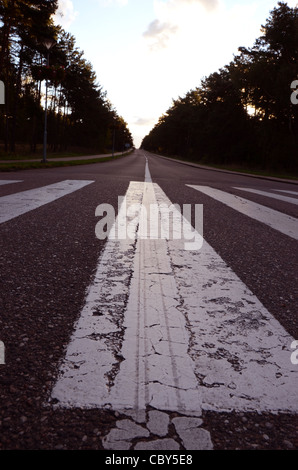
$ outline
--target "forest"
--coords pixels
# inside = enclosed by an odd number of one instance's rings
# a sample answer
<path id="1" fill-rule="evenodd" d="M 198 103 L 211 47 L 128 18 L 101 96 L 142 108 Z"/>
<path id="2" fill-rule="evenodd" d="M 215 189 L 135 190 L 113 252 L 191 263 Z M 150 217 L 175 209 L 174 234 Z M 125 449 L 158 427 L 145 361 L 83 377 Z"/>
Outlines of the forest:
<path id="1" fill-rule="evenodd" d="M 105 153 L 113 149 L 120 152 L 133 145 L 132 136 L 124 119 L 119 115 L 107 97 L 107 92 L 99 85 L 93 68 L 77 45 L 75 37 L 53 22 L 53 16 L 58 7 L 58 0 L 0 0 L 0 80 L 5 86 L 5 103 L 0 105 L 0 157 L 27 152 L 31 154 L 37 153 L 43 145 L 45 121 L 45 98 L 47 89 L 47 144 L 51 152 Z"/>
<path id="2" fill-rule="evenodd" d="M 277 6 L 269 13 L 269 17 L 261 28 L 261 36 L 257 38 L 251 48 L 239 47 L 231 62 L 209 76 L 202 79 L 198 87 L 189 91 L 182 97 L 173 100 L 172 106 L 168 109 L 148 135 L 144 139 L 141 147 L 146 150 L 168 156 L 177 157 L 203 164 L 265 170 L 294 174 L 298 174 L 298 7 L 290 8 L 286 2 L 278 2 Z"/>

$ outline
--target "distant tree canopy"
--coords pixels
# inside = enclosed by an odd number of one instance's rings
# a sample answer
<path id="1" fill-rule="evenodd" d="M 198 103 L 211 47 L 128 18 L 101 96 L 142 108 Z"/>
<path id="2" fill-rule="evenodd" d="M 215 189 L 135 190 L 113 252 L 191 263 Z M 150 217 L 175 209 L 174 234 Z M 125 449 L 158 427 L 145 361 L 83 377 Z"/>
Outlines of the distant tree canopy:
<path id="1" fill-rule="evenodd" d="M 262 36 L 256 40 L 254 45 L 250 50 L 240 46 L 238 54 L 231 63 L 202 80 L 200 87 L 188 92 L 185 97 L 173 101 L 173 105 L 162 117 L 142 143 L 142 148 L 168 155 L 178 156 L 197 161 L 219 164 L 232 164 L 292 171 L 298 171 L 298 105 L 291 102 L 291 83 L 298 78 L 298 7 L 290 8 L 285 2 L 279 2 L 277 7 L 271 12 L 265 26 L 262 26 Z"/>
<path id="2" fill-rule="evenodd" d="M 108 100 L 106 94 L 99 85 L 91 64 L 84 58 L 83 53 L 77 48 L 75 38 L 60 27 L 55 25 L 52 18 L 57 8 L 58 0 L 0 0 L 0 78 L 5 84 L 5 105 L 0 106 L 0 139 L 3 143 L 6 152 L 15 152 L 17 143 L 28 144 L 33 152 L 43 141 L 45 84 L 48 80 L 48 143 L 52 151 L 65 150 L 75 147 L 100 152 L 111 149 L 114 141 L 116 151 L 122 151 L 126 144 L 133 145 L 132 137 L 125 121 L 117 113 Z M 50 63 L 47 67 L 47 51 L 44 45 L 44 38 L 52 38 L 57 42 L 50 54 Z"/>

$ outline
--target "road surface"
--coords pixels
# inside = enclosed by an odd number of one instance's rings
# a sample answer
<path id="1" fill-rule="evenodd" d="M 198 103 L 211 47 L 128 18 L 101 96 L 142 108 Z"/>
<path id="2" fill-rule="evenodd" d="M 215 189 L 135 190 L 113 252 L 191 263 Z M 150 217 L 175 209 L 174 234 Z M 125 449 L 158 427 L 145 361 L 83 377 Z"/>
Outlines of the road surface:
<path id="1" fill-rule="evenodd" d="M 298 184 L 195 168 L 139 150 L 117 161 L 69 168 L 0 173 L 0 224 L 1 240 L 0 393 L 1 449 L 73 449 L 186 451 L 221 449 L 298 449 L 297 412 L 298 365 L 295 342 L 298 338 L 297 291 Z M 104 237 L 104 220 L 111 231 L 108 239 Z"/>

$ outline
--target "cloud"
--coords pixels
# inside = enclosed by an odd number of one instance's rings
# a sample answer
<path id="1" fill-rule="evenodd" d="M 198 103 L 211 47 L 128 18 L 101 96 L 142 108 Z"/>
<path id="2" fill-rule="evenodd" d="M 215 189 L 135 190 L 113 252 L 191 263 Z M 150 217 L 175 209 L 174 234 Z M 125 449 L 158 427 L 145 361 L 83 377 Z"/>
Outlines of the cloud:
<path id="1" fill-rule="evenodd" d="M 135 120 L 134 123 L 137 126 L 152 126 L 152 125 L 155 121 L 155 119 L 153 118 L 139 118 Z"/>
<path id="2" fill-rule="evenodd" d="M 144 37 L 150 40 L 150 50 L 156 50 L 161 49 L 166 47 L 172 35 L 174 35 L 178 30 L 178 26 L 169 22 L 161 22 L 158 18 L 150 23 L 147 30 L 143 34 Z"/>
<path id="3" fill-rule="evenodd" d="M 59 0 L 58 3 L 58 8 L 54 16 L 54 21 L 55 23 L 60 25 L 64 28 L 68 28 L 75 20 L 78 14 L 75 10 L 72 0 Z"/>
<path id="4" fill-rule="evenodd" d="M 104 6 L 110 6 L 117 5 L 124 6 L 128 5 L 128 1 L 130 0 L 100 0 L 100 3 Z"/>
<path id="5" fill-rule="evenodd" d="M 205 9 L 210 11 L 216 9 L 219 5 L 219 1 L 217 0 L 176 0 L 176 3 L 183 4 L 193 4 L 198 3 L 196 4 L 201 4 Z"/>
<path id="6" fill-rule="evenodd" d="M 188 25 L 192 18 L 200 16 L 203 17 L 217 11 L 220 5 L 220 0 L 169 0 L 165 1 L 159 0 L 155 0 L 154 5 L 157 18 L 149 24 L 147 30 L 143 33 L 143 37 L 147 40 L 150 51 L 157 51 L 168 47 L 172 39 L 176 36 L 178 32 L 188 29 Z"/>

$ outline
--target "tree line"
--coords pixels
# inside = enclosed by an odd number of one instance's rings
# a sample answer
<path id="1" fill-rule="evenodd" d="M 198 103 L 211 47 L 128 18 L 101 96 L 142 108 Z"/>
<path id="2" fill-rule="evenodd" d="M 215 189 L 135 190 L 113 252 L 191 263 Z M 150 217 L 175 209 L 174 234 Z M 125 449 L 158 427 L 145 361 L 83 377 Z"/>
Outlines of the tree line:
<path id="1" fill-rule="evenodd" d="M 91 64 L 84 57 L 84 53 L 77 47 L 75 37 L 61 27 L 54 24 L 53 16 L 58 7 L 58 0 L 0 0 L 0 79 L 5 85 L 5 105 L 0 105 L 0 144 L 2 141 L 2 152 L 15 153 L 18 146 L 26 147 L 32 152 L 36 152 L 43 141 L 44 126 L 45 84 L 48 83 L 48 144 L 51 151 L 80 150 L 94 152 L 104 152 L 108 150 L 122 151 L 133 144 L 132 136 L 125 121 L 117 112 L 107 98 L 107 94 L 98 83 L 96 75 Z M 49 39 L 55 41 L 55 46 L 51 49 L 48 62 L 48 51 L 44 43 Z"/>
<path id="2" fill-rule="evenodd" d="M 240 47 L 232 62 L 202 80 L 200 86 L 187 92 L 185 96 L 174 100 L 172 105 L 142 142 L 142 148 L 165 155 L 177 156 L 202 163 L 211 163 L 221 165 L 234 165 L 291 172 L 298 170 L 298 97 L 292 89 L 298 77 L 298 7 L 290 8 L 286 2 L 278 2 L 261 30 L 261 35 L 251 48 Z"/>

